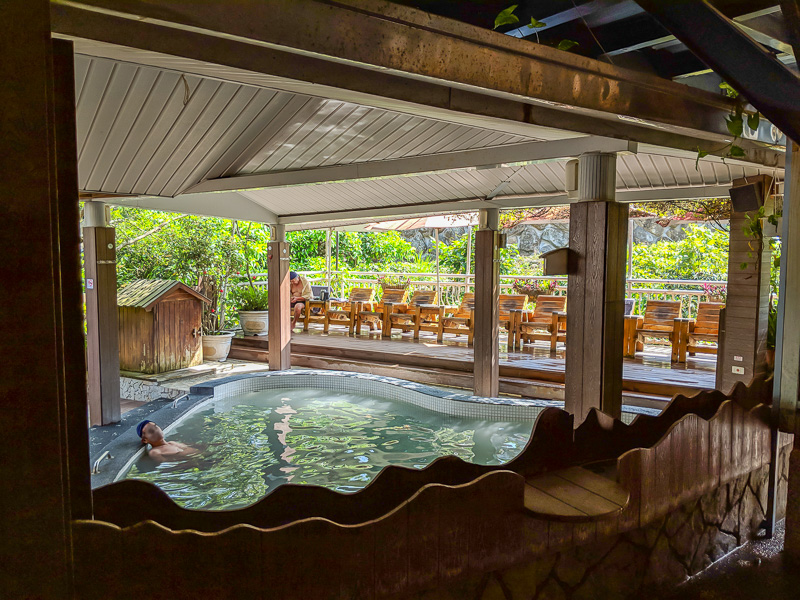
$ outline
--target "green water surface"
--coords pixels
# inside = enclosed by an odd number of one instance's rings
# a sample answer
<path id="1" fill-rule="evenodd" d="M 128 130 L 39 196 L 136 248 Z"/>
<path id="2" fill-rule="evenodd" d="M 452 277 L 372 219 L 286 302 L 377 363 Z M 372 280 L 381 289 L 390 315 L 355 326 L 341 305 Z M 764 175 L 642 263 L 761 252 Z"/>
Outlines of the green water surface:
<path id="1" fill-rule="evenodd" d="M 422 468 L 440 456 L 453 455 L 474 463 L 492 465 L 505 463 L 516 456 L 526 445 L 532 429 L 532 422 L 498 422 L 452 417 L 402 403 L 325 390 L 303 389 L 279 389 L 250 393 L 211 403 L 204 409 L 192 414 L 167 436 L 169 440 L 182 442 L 198 450 L 197 455 L 174 462 L 157 463 L 145 455 L 131 469 L 125 477 L 149 481 L 159 486 L 179 505 L 189 508 L 218 510 L 244 507 L 254 503 L 283 483 L 315 484 L 344 492 L 354 492 L 365 486 L 385 466 L 393 464 Z"/>

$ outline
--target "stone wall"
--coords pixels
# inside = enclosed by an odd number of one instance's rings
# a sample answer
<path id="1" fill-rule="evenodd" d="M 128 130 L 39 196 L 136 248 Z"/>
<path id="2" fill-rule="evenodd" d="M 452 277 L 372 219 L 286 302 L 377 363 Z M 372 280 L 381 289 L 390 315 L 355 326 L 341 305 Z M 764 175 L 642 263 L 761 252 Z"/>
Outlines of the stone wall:
<path id="1" fill-rule="evenodd" d="M 519 224 L 507 230 L 508 245 L 517 245 L 521 256 L 537 256 L 545 252 L 568 245 L 569 222 L 564 219 L 544 222 Z M 661 241 L 676 241 L 685 237 L 685 229 L 693 223 L 685 221 L 667 221 L 651 218 L 637 218 L 631 220 L 634 227 L 633 233 L 635 244 L 649 244 Z M 434 251 L 435 241 L 433 229 L 425 228 L 401 232 L 404 238 L 427 257 L 432 258 Z M 467 235 L 467 227 L 442 229 L 440 239 L 443 244 L 448 244 Z M 709 228 L 714 224 L 707 224 Z"/>
<path id="2" fill-rule="evenodd" d="M 453 600 L 467 598 L 486 600 L 630 600 L 657 596 L 703 570 L 755 536 L 760 528 L 766 514 L 769 464 L 724 485 L 641 528 L 616 535 L 598 536 L 590 542 L 565 548 L 559 552 L 535 557 L 523 565 L 470 578 L 445 590 L 432 590 L 413 596 L 419 600 Z M 784 515 L 788 475 L 790 445 L 784 445 L 779 456 L 780 482 L 778 493 L 781 519 Z M 531 530 L 540 527 L 545 522 L 530 518 Z"/>

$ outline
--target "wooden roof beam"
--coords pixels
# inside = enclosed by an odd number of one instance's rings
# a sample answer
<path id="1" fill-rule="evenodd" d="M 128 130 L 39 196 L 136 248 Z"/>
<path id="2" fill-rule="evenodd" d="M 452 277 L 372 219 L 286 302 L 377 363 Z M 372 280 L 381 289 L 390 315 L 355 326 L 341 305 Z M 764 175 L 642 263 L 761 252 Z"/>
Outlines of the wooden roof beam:
<path id="1" fill-rule="evenodd" d="M 273 76 L 270 85 L 280 89 L 281 81 L 302 82 L 306 92 L 355 102 L 432 116 L 436 114 L 454 122 L 466 115 L 506 124 L 512 122 L 688 149 L 718 144 L 728 137 L 724 119 L 732 105 L 725 98 L 643 74 L 390 3 L 371 0 L 342 0 L 334 4 L 315 0 L 288 2 L 249 0 L 238 3 L 236 12 L 223 0 L 212 0 L 191 5 L 130 0 L 52 1 L 53 32 L 63 37 L 100 41 L 193 60 L 213 73 L 215 64 Z"/>
<path id="2" fill-rule="evenodd" d="M 587 152 L 636 152 L 637 143 L 615 139 L 589 136 L 564 140 L 515 144 L 497 147 L 449 152 L 428 156 L 413 157 L 298 170 L 238 176 L 207 180 L 187 189 L 185 193 L 197 193 L 232 190 L 246 190 L 303 185 L 317 183 L 351 181 L 409 174 L 435 173 L 474 168 L 491 168 L 506 164 L 528 163 L 574 157 Z"/>

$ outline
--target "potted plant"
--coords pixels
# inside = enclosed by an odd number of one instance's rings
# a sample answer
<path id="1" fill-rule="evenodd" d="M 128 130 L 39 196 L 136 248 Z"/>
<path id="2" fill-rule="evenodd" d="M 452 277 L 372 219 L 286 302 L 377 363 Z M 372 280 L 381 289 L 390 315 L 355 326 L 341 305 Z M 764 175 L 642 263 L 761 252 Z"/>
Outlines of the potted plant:
<path id="1" fill-rule="evenodd" d="M 229 353 L 234 332 L 225 329 L 225 313 L 224 286 L 220 286 L 215 277 L 205 274 L 200 279 L 198 290 L 211 299 L 211 303 L 205 306 L 202 317 L 202 336 L 201 340 L 204 360 L 210 359 L 220 361 L 225 361 Z"/>
<path id="2" fill-rule="evenodd" d="M 523 280 L 515 280 L 511 286 L 516 293 L 528 296 L 530 301 L 535 302 L 540 295 L 552 295 L 555 291 L 558 283 L 554 280 L 535 280 L 531 281 Z"/>
<path id="3" fill-rule="evenodd" d="M 254 285 L 252 278 L 247 285 L 235 287 L 231 292 L 231 300 L 238 309 L 239 321 L 245 336 L 268 335 L 268 289 L 262 285 Z"/>
<path id="4" fill-rule="evenodd" d="M 377 281 L 383 290 L 390 289 L 406 289 L 410 283 L 410 278 L 404 278 L 401 276 L 394 276 L 386 274 L 379 276 Z"/>
<path id="5" fill-rule="evenodd" d="M 717 285 L 705 283 L 702 285 L 704 294 L 710 302 L 720 302 L 724 303 L 726 300 L 727 289 L 726 285 L 721 284 Z"/>

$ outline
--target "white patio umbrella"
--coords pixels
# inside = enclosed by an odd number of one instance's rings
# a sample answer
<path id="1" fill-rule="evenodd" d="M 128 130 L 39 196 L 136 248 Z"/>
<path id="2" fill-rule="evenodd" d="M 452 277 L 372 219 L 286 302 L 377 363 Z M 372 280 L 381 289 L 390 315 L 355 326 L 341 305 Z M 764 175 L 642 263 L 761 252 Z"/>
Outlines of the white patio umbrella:
<path id="1" fill-rule="evenodd" d="M 476 213 L 445 215 L 415 218 L 364 224 L 364 231 L 396 231 L 429 228 L 434 229 L 435 237 L 435 262 L 437 297 L 441 297 L 439 246 L 440 242 L 439 235 L 441 229 L 457 227 L 469 227 L 477 223 L 478 219 Z M 468 233 L 466 273 L 465 284 L 471 268 L 471 257 L 472 233 L 470 228 Z"/>

